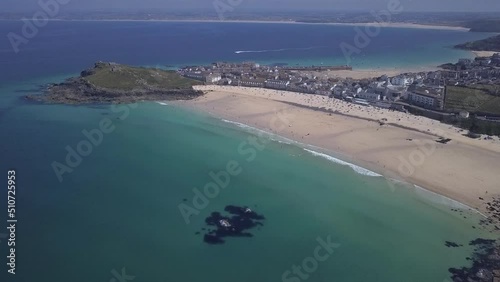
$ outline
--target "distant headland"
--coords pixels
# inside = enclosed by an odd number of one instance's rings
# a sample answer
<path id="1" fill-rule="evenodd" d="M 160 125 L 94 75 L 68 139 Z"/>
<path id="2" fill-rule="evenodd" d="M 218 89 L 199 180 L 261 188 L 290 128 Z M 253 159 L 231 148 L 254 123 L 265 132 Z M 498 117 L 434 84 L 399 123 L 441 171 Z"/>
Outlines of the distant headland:
<path id="1" fill-rule="evenodd" d="M 47 87 L 42 95 L 30 95 L 25 98 L 32 100 L 53 103 L 76 104 L 105 103 L 130 103 L 145 100 L 159 101 L 164 100 L 188 100 L 203 95 L 203 92 L 194 90 L 192 86 L 200 84 L 198 81 L 183 77 L 173 71 L 128 66 L 114 63 L 97 62 L 92 68 L 82 71 L 79 77 L 70 78 L 59 84 L 52 84 Z"/>
<path id="2" fill-rule="evenodd" d="M 469 42 L 462 44 L 456 45 L 455 48 L 468 50 L 479 51 L 489 51 L 500 52 L 500 35 L 495 36 L 491 37 L 481 40 L 480 40 Z"/>
<path id="3" fill-rule="evenodd" d="M 113 20 L 126 21 L 183 21 L 258 22 L 303 23 L 368 24 L 376 22 L 384 26 L 420 27 L 443 28 L 461 28 L 476 32 L 500 32 L 500 20 L 496 12 L 477 13 L 421 12 L 402 11 L 381 17 L 372 12 L 354 11 L 338 11 L 334 9 L 318 9 L 305 11 L 301 9 L 282 9 L 282 7 L 277 11 L 254 11 L 243 9 L 235 9 L 239 4 L 231 4 L 223 7 L 192 10 L 162 10 L 154 9 L 133 12 L 104 10 L 100 11 L 72 12 L 62 11 L 50 20 L 105 21 Z M 0 20 L 19 20 L 26 15 L 10 11 L 8 12 L 0 12 Z"/>

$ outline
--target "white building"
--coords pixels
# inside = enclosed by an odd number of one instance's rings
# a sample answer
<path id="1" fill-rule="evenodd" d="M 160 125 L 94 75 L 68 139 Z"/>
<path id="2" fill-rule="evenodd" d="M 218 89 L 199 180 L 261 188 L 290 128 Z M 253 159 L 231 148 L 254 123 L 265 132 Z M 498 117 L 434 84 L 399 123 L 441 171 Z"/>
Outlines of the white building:
<path id="1" fill-rule="evenodd" d="M 437 96 L 429 93 L 421 93 L 409 92 L 408 95 L 408 99 L 411 103 L 431 108 L 439 107 L 438 98 Z"/>
<path id="2" fill-rule="evenodd" d="M 221 74 L 217 73 L 212 73 L 210 74 L 205 77 L 205 81 L 208 83 L 215 83 L 221 80 L 222 78 Z"/>
<path id="3" fill-rule="evenodd" d="M 352 102 L 360 105 L 369 107 L 370 106 L 369 102 L 363 99 L 355 98 L 352 101 Z"/>
<path id="4" fill-rule="evenodd" d="M 202 73 L 200 72 L 188 72 L 184 74 L 184 76 L 192 79 L 200 80 L 204 80 L 204 77 Z"/>
<path id="5" fill-rule="evenodd" d="M 265 83 L 265 87 L 275 89 L 287 89 L 290 84 L 290 81 L 276 80 L 266 80 Z"/>
<path id="6" fill-rule="evenodd" d="M 401 76 L 396 76 L 392 78 L 391 79 L 391 84 L 401 86 L 407 86 L 413 83 L 413 78 L 410 78 L 403 75 L 399 75 Z"/>
<path id="7" fill-rule="evenodd" d="M 369 101 L 376 101 L 380 100 L 380 94 L 369 92 L 363 91 L 356 94 L 356 98 L 360 98 Z"/>
<path id="8" fill-rule="evenodd" d="M 238 80 L 237 83 L 238 86 L 253 87 L 260 87 L 260 88 L 264 87 L 265 83 L 265 82 L 261 80 L 251 79 L 245 79 L 241 80 Z"/>

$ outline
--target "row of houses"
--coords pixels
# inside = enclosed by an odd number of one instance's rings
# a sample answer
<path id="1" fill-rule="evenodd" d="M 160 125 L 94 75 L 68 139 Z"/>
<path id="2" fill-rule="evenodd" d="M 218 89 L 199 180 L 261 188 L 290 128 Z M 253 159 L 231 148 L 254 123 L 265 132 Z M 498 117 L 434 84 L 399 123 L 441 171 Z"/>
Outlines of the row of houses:
<path id="1" fill-rule="evenodd" d="M 222 79 L 222 75 L 220 73 L 204 72 L 184 72 L 180 74 L 186 77 L 193 79 L 202 81 L 208 83 L 213 84 L 218 82 Z"/>
<path id="2" fill-rule="evenodd" d="M 234 85 L 248 87 L 266 88 L 330 96 L 353 101 L 365 101 L 375 105 L 395 103 L 399 101 L 406 103 L 433 110 L 442 110 L 444 106 L 445 85 L 470 84 L 482 81 L 486 84 L 497 83 L 500 76 L 500 54 L 489 58 L 477 59 L 473 61 L 468 59 L 461 60 L 456 64 L 448 64 L 448 68 L 441 70 L 403 74 L 392 77 L 385 75 L 378 78 L 357 80 L 351 79 L 340 79 L 310 71 L 319 67 L 294 67 L 264 66 L 250 62 L 245 62 L 240 64 L 230 63 L 216 63 L 211 66 L 187 67 L 179 71 L 184 76 L 202 81 L 209 84 Z M 456 65 L 460 66 L 459 70 L 454 69 Z M 298 68 L 308 71 L 299 71 Z"/>

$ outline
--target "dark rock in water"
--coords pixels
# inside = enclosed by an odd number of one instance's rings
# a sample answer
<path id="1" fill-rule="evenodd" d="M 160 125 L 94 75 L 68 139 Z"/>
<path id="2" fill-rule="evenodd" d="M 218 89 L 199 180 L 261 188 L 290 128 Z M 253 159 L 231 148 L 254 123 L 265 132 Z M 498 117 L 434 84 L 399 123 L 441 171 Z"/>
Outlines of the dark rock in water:
<path id="1" fill-rule="evenodd" d="M 244 231 L 263 225 L 260 221 L 265 219 L 265 217 L 254 212 L 247 207 L 241 207 L 229 205 L 225 207 L 225 211 L 231 215 L 225 216 L 218 212 L 213 212 L 210 216 L 205 219 L 206 224 L 217 228 L 206 233 L 204 237 L 204 242 L 211 244 L 221 244 L 225 242 L 222 238 L 227 237 L 253 237 L 253 234 Z"/>
<path id="2" fill-rule="evenodd" d="M 482 245 L 491 245 L 495 243 L 495 240 L 487 239 L 477 238 L 479 239 L 477 239 L 470 241 L 469 245 L 473 246 Z"/>
<path id="3" fill-rule="evenodd" d="M 453 248 L 460 247 L 464 246 L 450 241 L 445 241 L 445 246 L 450 247 L 455 247 Z"/>
<path id="4" fill-rule="evenodd" d="M 451 276 L 452 280 L 457 282 L 466 281 L 488 282 L 497 281 L 493 279 L 500 279 L 499 273 L 500 265 L 500 244 L 493 240 L 479 238 L 470 242 L 469 245 L 474 246 L 475 248 L 472 258 L 466 258 L 472 261 L 472 266 L 459 268 L 450 268 L 449 271 L 452 275 Z"/>
<path id="5" fill-rule="evenodd" d="M 206 234 L 204 237 L 204 242 L 208 243 L 209 244 L 223 244 L 224 242 L 223 240 L 216 236 Z"/>
<path id="6" fill-rule="evenodd" d="M 201 232 L 196 232 L 195 235 L 199 235 L 200 233 Z"/>
<path id="7" fill-rule="evenodd" d="M 265 218 L 266 217 L 257 214 L 247 207 L 242 207 L 232 206 L 230 205 L 225 207 L 225 211 L 229 212 L 230 214 L 242 216 L 242 217 L 247 218 L 258 220 L 264 220 Z"/>

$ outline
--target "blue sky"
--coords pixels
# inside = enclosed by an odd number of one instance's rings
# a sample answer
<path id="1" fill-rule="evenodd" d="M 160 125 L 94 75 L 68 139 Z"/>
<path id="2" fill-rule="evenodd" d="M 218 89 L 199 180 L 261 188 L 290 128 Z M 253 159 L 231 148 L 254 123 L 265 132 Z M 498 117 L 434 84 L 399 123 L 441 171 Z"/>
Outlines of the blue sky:
<path id="1" fill-rule="evenodd" d="M 242 11 L 256 9 L 265 10 L 314 9 L 339 11 L 352 10 L 380 10 L 387 6 L 387 2 L 395 0 L 69 0 L 70 2 L 63 7 L 68 10 L 128 10 L 132 11 L 137 10 L 163 10 L 167 11 L 171 10 L 201 8 L 213 9 L 213 1 L 220 1 L 224 3 L 232 1 L 243 1 L 239 7 Z M 403 6 L 405 11 L 487 11 L 489 12 L 496 11 L 500 12 L 500 0 L 400 0 Z M 17 11 L 30 11 L 38 9 L 38 1 L 56 1 L 54 0 L 0 0 L 0 8 L 2 12 Z"/>

